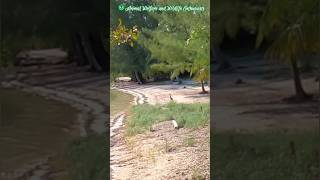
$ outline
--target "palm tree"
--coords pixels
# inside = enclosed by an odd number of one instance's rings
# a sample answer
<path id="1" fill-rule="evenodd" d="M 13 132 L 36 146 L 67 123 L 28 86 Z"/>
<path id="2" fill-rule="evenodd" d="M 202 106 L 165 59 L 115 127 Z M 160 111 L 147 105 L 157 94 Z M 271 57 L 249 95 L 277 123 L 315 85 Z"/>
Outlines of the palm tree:
<path id="1" fill-rule="evenodd" d="M 290 63 L 294 81 L 295 93 L 295 97 L 299 99 L 305 99 L 310 97 L 304 90 L 301 81 L 298 63 L 299 58 L 300 58 L 308 53 L 313 53 L 319 50 L 319 22 L 320 22 L 318 10 L 319 5 L 319 1 L 315 0 L 308 0 L 304 1 L 296 0 L 271 0 L 265 10 L 260 22 L 256 46 L 259 47 L 264 40 L 271 40 L 271 44 L 266 53 L 266 58 L 284 62 Z"/>
<path id="2" fill-rule="evenodd" d="M 194 66 L 193 68 L 192 66 L 191 74 L 191 76 L 194 71 L 196 74 L 194 78 L 197 81 L 201 83 L 202 92 L 200 92 L 204 94 L 208 92 L 205 90 L 205 86 L 204 85 L 207 80 L 209 80 L 210 75 L 209 71 L 210 72 L 209 68 L 208 67 L 210 66 Z"/>
<path id="3" fill-rule="evenodd" d="M 209 80 L 210 78 L 210 34 L 209 26 L 205 25 L 205 21 L 204 20 L 203 24 L 199 24 L 197 27 L 192 30 L 189 38 L 187 41 L 186 46 L 191 54 L 194 54 L 191 56 L 192 61 L 190 65 L 190 76 L 194 76 L 194 80 L 195 80 L 201 83 L 202 92 L 200 93 L 207 93 L 204 86 L 205 82 Z"/>
<path id="4" fill-rule="evenodd" d="M 202 89 L 202 93 L 206 93 L 205 86 L 204 87 L 205 82 L 209 80 L 210 68 L 210 25 L 210 17 L 209 11 L 205 11 L 193 14 L 189 13 L 171 13 L 153 14 L 158 23 L 155 29 L 144 28 L 142 29 L 141 36 L 138 41 L 146 47 L 150 52 L 150 59 L 155 60 L 150 65 L 151 71 L 157 72 L 161 72 L 170 74 L 170 78 L 173 79 L 178 77 L 183 74 L 188 73 L 196 80 L 201 83 Z M 209 1 L 205 0 L 202 0 L 196 4 L 201 4 L 209 8 Z M 177 2 L 181 1 L 175 0 Z"/>

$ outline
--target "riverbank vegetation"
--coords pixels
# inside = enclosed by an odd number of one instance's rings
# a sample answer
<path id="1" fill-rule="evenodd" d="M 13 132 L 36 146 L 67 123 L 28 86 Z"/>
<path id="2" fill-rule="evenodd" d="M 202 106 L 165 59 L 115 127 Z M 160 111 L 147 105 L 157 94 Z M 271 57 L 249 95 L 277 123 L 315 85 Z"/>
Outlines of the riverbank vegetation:
<path id="1" fill-rule="evenodd" d="M 184 104 L 172 102 L 164 105 L 152 105 L 146 104 L 133 106 L 126 126 L 128 135 L 133 135 L 145 132 L 145 131 L 150 130 L 154 124 L 165 121 L 175 120 L 180 128 L 184 127 L 187 128 L 198 128 L 209 124 L 210 118 L 210 109 L 209 104 L 200 103 L 188 104 Z"/>
<path id="2" fill-rule="evenodd" d="M 147 81 L 156 80 L 164 80 L 175 79 L 181 77 L 185 77 L 192 78 L 197 81 L 202 85 L 202 92 L 207 93 L 203 85 L 209 81 L 210 63 L 210 30 L 209 1 L 203 0 L 193 4 L 201 5 L 207 8 L 202 12 L 198 12 L 194 14 L 189 12 L 169 13 L 140 13 L 130 12 L 123 14 L 117 11 L 118 2 L 114 1 L 111 5 L 115 7 L 111 12 L 111 19 L 118 19 L 112 21 L 110 33 L 112 45 L 111 48 L 111 63 L 112 75 L 125 74 L 141 84 Z M 157 2 L 163 5 L 169 4 L 165 2 Z M 181 3 L 181 1 L 176 1 L 176 3 Z M 170 4 L 175 3 L 171 1 Z"/>

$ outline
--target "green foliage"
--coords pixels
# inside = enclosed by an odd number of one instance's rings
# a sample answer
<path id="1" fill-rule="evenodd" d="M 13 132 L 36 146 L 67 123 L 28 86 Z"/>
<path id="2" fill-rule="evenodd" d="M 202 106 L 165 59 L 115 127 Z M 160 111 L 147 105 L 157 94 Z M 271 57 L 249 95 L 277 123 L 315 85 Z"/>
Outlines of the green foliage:
<path id="1" fill-rule="evenodd" d="M 251 33 L 256 33 L 260 18 L 264 8 L 264 4 L 257 1 L 239 0 L 217 0 L 212 2 L 215 4 L 213 5 L 214 9 L 212 14 L 213 18 L 212 26 L 213 26 L 211 34 L 213 39 L 214 46 L 218 47 L 226 35 L 232 39 L 235 38 L 241 28 Z"/>
<path id="2" fill-rule="evenodd" d="M 127 29 L 123 24 L 121 19 L 119 19 L 119 24 L 116 29 L 112 30 L 111 35 L 110 33 L 111 41 L 111 45 L 115 45 L 128 44 L 132 47 L 133 47 L 134 43 L 138 38 L 138 30 L 137 26 L 135 26 L 131 29 Z"/>
<path id="3" fill-rule="evenodd" d="M 195 76 L 195 80 L 204 81 L 209 79 L 210 50 L 210 46 L 209 42 L 210 38 L 210 30 L 209 23 L 210 25 L 209 11 L 208 11 L 193 13 L 186 12 L 172 13 L 155 13 L 151 16 L 158 21 L 157 27 L 153 29 L 145 28 L 142 29 L 141 37 L 137 40 L 146 48 L 150 51 L 151 59 L 155 60 L 155 63 L 151 64 L 150 68 L 154 71 L 159 71 L 171 74 L 171 80 L 186 72 L 190 73 L 191 76 Z M 198 6 L 200 4 L 206 7 L 210 7 L 209 1 L 205 0 L 197 1 Z M 166 4 L 181 3 L 181 1 L 170 1 L 169 3 L 163 2 L 161 3 Z M 196 2 L 188 2 L 190 5 Z"/>
<path id="4" fill-rule="evenodd" d="M 294 0 L 285 0 L 281 1 L 271 0 L 265 10 L 260 23 L 257 41 L 257 47 L 260 46 L 263 41 L 271 41 L 272 43 L 266 54 L 271 59 L 285 61 L 290 61 L 293 59 L 297 59 L 303 55 L 320 51 L 320 17 L 319 12 L 320 2 L 316 0 L 308 0 L 304 1 Z"/>
<path id="5" fill-rule="evenodd" d="M 142 47 L 137 43 L 132 47 L 127 44 L 122 44 L 119 46 L 115 46 L 111 47 L 111 54 L 110 52 L 111 60 L 110 64 L 111 70 L 111 72 L 115 77 L 121 74 L 124 75 L 131 76 L 133 71 L 142 72 L 146 72 L 148 68 L 148 62 L 147 56 L 148 58 L 148 52 Z"/>
<path id="6" fill-rule="evenodd" d="M 203 104 L 199 103 L 191 104 L 179 104 L 173 102 L 163 105 L 151 105 L 147 104 L 134 106 L 132 109 L 132 113 L 127 123 L 127 134 L 132 135 L 138 134 L 143 132 L 147 130 L 154 124 L 159 122 L 172 120 L 176 120 L 179 126 L 182 127 L 193 128 L 197 128 L 206 124 L 209 122 L 209 108 L 210 110 L 209 104 Z"/>
<path id="7" fill-rule="evenodd" d="M 139 12 L 121 13 L 118 10 L 119 1 L 112 0 L 110 4 L 111 8 L 110 18 L 111 27 L 110 31 L 111 37 L 110 42 L 113 42 L 113 46 L 111 46 L 110 51 L 111 60 L 110 64 L 111 68 L 110 67 L 111 72 L 115 77 L 121 74 L 131 76 L 134 71 L 143 73 L 145 76 L 149 68 L 148 58 L 148 54 L 147 50 L 140 45 L 136 40 L 140 31 L 136 33 L 133 32 L 136 27 L 141 28 L 146 27 L 151 28 L 155 22 L 153 20 L 148 14 Z M 131 37 L 134 36 L 134 44 L 130 43 L 132 42 L 127 43 L 127 38 L 131 33 Z M 117 40 L 111 36 L 114 32 L 118 40 Z M 128 5 L 135 2 L 127 1 Z M 121 24 L 119 24 L 119 19 L 121 19 Z"/>
<path id="8" fill-rule="evenodd" d="M 209 10 L 199 13 L 148 13 L 134 12 L 121 14 L 117 10 L 111 13 L 111 19 L 119 18 L 124 20 L 118 26 L 114 20 L 112 22 L 113 29 L 111 32 L 111 42 L 118 45 L 111 48 L 111 68 L 115 75 L 120 73 L 130 75 L 133 71 L 142 72 L 145 77 L 150 77 L 162 74 L 170 74 L 171 79 L 177 78 L 180 74 L 189 73 L 195 80 L 203 82 L 209 80 L 210 64 L 210 43 Z M 142 29 L 139 33 L 139 38 L 130 28 L 126 28 L 126 23 L 130 27 L 138 27 Z M 208 0 L 203 0 L 199 3 L 206 7 L 210 6 Z M 116 8 L 119 3 L 114 1 L 111 5 Z M 157 2 L 163 5 L 169 3 L 163 2 Z M 188 2 L 188 4 L 192 4 L 196 2 Z M 136 42 L 133 48 L 133 42 Z M 182 2 L 176 1 L 177 4 Z M 128 41 L 128 37 L 132 38 Z M 170 4 L 175 3 L 171 1 Z"/>
<path id="9" fill-rule="evenodd" d="M 73 142 L 69 147 L 68 156 L 71 161 L 70 167 L 71 173 L 69 179 L 76 180 L 97 180 L 106 179 L 109 174 L 109 162 L 106 155 L 107 149 L 106 145 L 107 138 L 104 134 L 99 136 L 90 136 L 85 138 L 81 138 Z"/>

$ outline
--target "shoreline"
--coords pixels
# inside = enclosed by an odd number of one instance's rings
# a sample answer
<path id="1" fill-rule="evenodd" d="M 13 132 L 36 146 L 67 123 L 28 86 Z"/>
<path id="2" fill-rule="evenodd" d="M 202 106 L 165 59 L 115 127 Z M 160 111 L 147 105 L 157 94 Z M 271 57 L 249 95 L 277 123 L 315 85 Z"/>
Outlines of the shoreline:
<path id="1" fill-rule="evenodd" d="M 79 137 L 86 137 L 91 134 L 102 134 L 108 132 L 108 128 L 106 127 L 108 116 L 103 118 L 107 121 L 103 125 L 105 131 L 102 131 L 102 128 L 95 128 L 101 124 L 101 119 L 105 114 L 103 105 L 75 94 L 75 93 L 66 92 L 58 89 L 49 88 L 38 86 L 34 86 L 30 85 L 14 80 L 12 81 L 7 81 L 0 82 L 0 87 L 4 89 L 12 89 L 26 93 L 33 94 L 39 96 L 48 100 L 54 100 L 68 105 L 72 108 L 78 110 L 75 126 L 79 131 Z M 55 174 L 49 166 L 49 159 L 53 156 L 51 155 L 29 163 L 30 165 L 17 169 L 13 174 L 14 175 L 7 178 L 10 179 L 15 179 L 17 180 L 27 178 L 40 178 L 49 179 L 45 176 Z"/>

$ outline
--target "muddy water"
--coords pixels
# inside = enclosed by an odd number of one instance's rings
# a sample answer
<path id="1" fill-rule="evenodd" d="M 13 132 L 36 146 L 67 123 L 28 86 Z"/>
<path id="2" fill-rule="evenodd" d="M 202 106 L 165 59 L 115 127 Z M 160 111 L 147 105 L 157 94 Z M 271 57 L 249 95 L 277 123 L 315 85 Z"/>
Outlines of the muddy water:
<path id="1" fill-rule="evenodd" d="M 11 176 L 15 176 L 18 169 L 20 170 L 26 168 L 35 162 L 47 157 L 53 157 L 64 152 L 67 145 L 74 137 L 78 136 L 79 133 L 76 127 L 77 111 L 67 105 L 41 97 L 25 93 L 15 90 L 0 89 L 0 179 Z"/>

